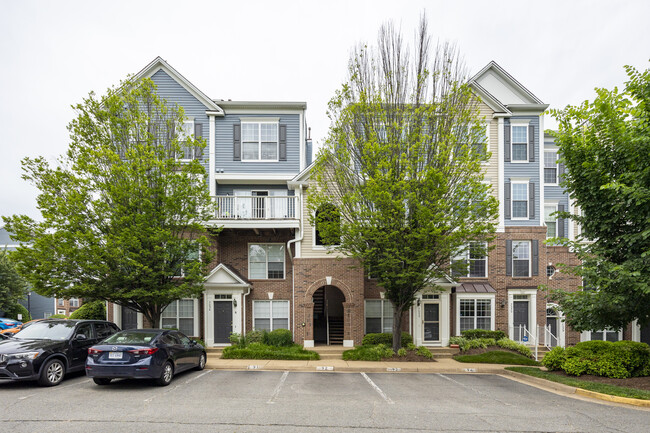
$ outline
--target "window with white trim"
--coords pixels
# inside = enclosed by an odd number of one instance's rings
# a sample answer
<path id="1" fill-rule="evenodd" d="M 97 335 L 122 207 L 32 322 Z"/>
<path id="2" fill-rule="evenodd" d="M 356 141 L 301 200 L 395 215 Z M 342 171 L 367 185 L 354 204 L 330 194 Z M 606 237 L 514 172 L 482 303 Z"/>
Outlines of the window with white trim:
<path id="1" fill-rule="evenodd" d="M 65 300 L 62 298 L 58 298 L 57 303 L 58 306 L 64 306 L 65 304 Z"/>
<path id="2" fill-rule="evenodd" d="M 531 245 L 530 241 L 512 241 L 512 263 L 513 277 L 531 277 Z"/>
<path id="3" fill-rule="evenodd" d="M 278 329 L 289 329 L 289 301 L 273 300 L 275 301 L 268 300 L 270 301 L 253 301 L 253 326 L 255 330 L 261 330 L 272 331 Z"/>
<path id="4" fill-rule="evenodd" d="M 285 244 L 249 244 L 249 279 L 285 279 Z"/>
<path id="5" fill-rule="evenodd" d="M 57 310 L 57 314 L 64 315 L 66 314 L 66 310 L 62 309 L 58 309 L 60 310 Z"/>
<path id="6" fill-rule="evenodd" d="M 557 237 L 557 222 L 556 217 L 552 214 L 557 211 L 557 204 L 544 204 L 544 220 L 547 227 L 547 238 Z"/>
<path id="7" fill-rule="evenodd" d="M 512 125 L 511 128 L 512 139 L 511 142 L 511 161 L 528 161 L 528 156 L 527 152 L 528 148 L 528 125 Z"/>
<path id="8" fill-rule="evenodd" d="M 606 341 L 615 342 L 621 340 L 620 330 L 616 330 L 606 329 L 607 330 L 593 331 L 589 331 L 589 339 L 592 341 L 597 340 L 602 341 Z"/>
<path id="9" fill-rule="evenodd" d="M 557 185 L 557 173 L 558 169 L 557 160 L 557 151 L 544 151 L 544 184 Z"/>
<path id="10" fill-rule="evenodd" d="M 163 311 L 161 315 L 160 326 L 164 329 L 176 329 L 185 334 L 191 336 L 194 334 L 194 307 L 195 299 L 182 299 L 170 303 Z"/>
<path id="11" fill-rule="evenodd" d="M 470 242 L 467 249 L 453 259 L 454 265 L 452 271 L 453 276 L 459 277 L 482 278 L 487 278 L 487 257 L 486 253 L 487 249 L 487 242 Z"/>
<path id="12" fill-rule="evenodd" d="M 393 308 L 392 303 L 388 300 L 365 300 L 365 334 L 372 333 L 392 332 L 393 322 Z"/>
<path id="13" fill-rule="evenodd" d="M 194 120 L 187 120 L 183 124 L 177 132 L 179 144 L 181 149 L 179 153 L 176 155 L 176 159 L 183 161 L 188 161 L 194 159 L 195 155 L 194 148 L 191 144 L 192 142 L 190 138 L 194 133 Z"/>
<path id="14" fill-rule="evenodd" d="M 468 298 L 466 299 L 459 299 L 459 316 L 460 314 L 459 331 L 461 332 L 466 330 L 477 329 L 492 330 L 492 306 L 493 302 L 492 299 L 478 299 Z"/>
<path id="15" fill-rule="evenodd" d="M 278 129 L 278 122 L 241 122 L 241 129 L 242 151 L 241 157 L 242 161 L 278 161 L 279 146 Z"/>
<path id="16" fill-rule="evenodd" d="M 70 298 L 69 303 L 70 303 L 70 307 L 73 308 L 79 307 L 79 299 L 77 298 Z"/>
<path id="17" fill-rule="evenodd" d="M 512 219 L 528 219 L 528 193 L 529 189 L 528 182 L 512 182 L 511 186 L 512 190 Z"/>

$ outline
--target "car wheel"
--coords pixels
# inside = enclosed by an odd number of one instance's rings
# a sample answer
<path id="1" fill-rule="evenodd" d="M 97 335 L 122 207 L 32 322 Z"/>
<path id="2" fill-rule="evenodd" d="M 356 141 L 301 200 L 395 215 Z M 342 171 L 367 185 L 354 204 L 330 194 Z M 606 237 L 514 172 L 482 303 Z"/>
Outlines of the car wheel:
<path id="1" fill-rule="evenodd" d="M 206 364 L 206 356 L 203 352 L 200 356 L 198 364 L 194 369 L 200 371 L 204 369 Z"/>
<path id="2" fill-rule="evenodd" d="M 65 365 L 61 360 L 57 359 L 53 359 L 49 361 L 42 367 L 40 376 L 38 381 L 39 385 L 44 386 L 55 386 L 59 384 L 63 379 L 65 375 Z"/>
<path id="3" fill-rule="evenodd" d="M 110 378 L 93 378 L 94 383 L 98 385 L 107 385 L 111 383 L 112 379 Z"/>
<path id="4" fill-rule="evenodd" d="M 172 362 L 167 361 L 163 366 L 162 368 L 162 372 L 160 376 L 156 381 L 157 385 L 162 386 L 166 386 L 170 384 L 172 380 L 173 376 L 173 367 L 171 363 Z"/>

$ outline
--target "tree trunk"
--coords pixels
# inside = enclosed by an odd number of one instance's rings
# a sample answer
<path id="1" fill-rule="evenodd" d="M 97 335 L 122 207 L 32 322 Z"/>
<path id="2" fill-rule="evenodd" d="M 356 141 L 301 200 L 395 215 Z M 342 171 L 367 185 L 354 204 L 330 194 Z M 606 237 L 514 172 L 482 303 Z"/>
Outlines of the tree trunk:
<path id="1" fill-rule="evenodd" d="M 393 340 L 392 349 L 396 354 L 401 347 L 401 324 L 404 311 L 401 307 L 394 307 L 393 318 L 393 324 L 392 328 Z"/>

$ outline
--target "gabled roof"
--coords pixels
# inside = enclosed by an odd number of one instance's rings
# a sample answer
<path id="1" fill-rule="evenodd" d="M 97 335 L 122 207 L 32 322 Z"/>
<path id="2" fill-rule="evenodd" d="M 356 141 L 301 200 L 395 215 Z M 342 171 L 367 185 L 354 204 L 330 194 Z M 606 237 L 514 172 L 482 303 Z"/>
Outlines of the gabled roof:
<path id="1" fill-rule="evenodd" d="M 161 69 L 204 105 L 208 111 L 214 111 L 216 115 L 223 116 L 225 111 L 210 98 L 197 88 L 164 60 L 159 56 L 134 76 L 135 79 L 150 78 Z"/>
<path id="2" fill-rule="evenodd" d="M 221 287 L 241 287 L 243 288 L 250 287 L 250 283 L 246 278 L 242 276 L 233 268 L 225 264 L 222 263 L 215 267 L 207 277 L 204 286 Z"/>
<path id="3" fill-rule="evenodd" d="M 470 85 L 480 92 L 489 95 L 489 99 L 492 103 L 496 102 L 511 111 L 515 110 L 522 111 L 544 111 L 549 105 L 544 103 L 500 66 L 494 61 L 492 61 L 470 79 Z"/>
<path id="4" fill-rule="evenodd" d="M 316 162 L 312 162 L 309 166 L 304 169 L 293 178 L 289 181 L 287 183 L 290 189 L 295 189 L 295 187 L 301 184 L 306 184 L 311 174 L 311 170 L 312 170 Z"/>

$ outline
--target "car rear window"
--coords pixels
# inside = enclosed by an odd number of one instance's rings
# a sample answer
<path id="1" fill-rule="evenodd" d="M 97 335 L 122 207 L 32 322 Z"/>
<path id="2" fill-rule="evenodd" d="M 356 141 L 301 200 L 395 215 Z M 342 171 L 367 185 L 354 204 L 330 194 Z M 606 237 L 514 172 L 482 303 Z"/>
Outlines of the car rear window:
<path id="1" fill-rule="evenodd" d="M 150 344 L 155 338 L 159 333 L 155 331 L 150 332 L 144 331 L 137 332 L 133 331 L 121 331 L 105 339 L 104 342 L 106 344 Z"/>

